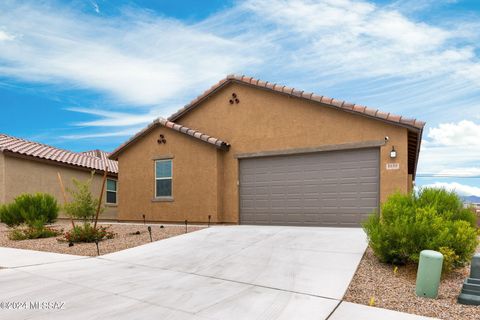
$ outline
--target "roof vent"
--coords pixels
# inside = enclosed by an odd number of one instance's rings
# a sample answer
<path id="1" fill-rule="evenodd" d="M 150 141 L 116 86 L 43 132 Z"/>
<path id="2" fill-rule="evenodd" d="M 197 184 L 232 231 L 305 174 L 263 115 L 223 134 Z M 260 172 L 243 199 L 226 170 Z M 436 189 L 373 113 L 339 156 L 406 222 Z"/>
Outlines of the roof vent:
<path id="1" fill-rule="evenodd" d="M 235 104 L 239 104 L 240 100 L 238 98 L 236 93 L 232 93 L 231 98 L 230 100 L 229 98 L 229 103 L 233 105 L 235 102 Z"/>

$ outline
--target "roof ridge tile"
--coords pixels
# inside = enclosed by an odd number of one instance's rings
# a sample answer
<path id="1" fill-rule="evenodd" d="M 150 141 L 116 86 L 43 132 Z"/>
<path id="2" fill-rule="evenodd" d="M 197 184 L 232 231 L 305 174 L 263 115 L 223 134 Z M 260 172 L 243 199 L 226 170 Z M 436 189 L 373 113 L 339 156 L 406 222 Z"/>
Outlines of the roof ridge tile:
<path id="1" fill-rule="evenodd" d="M 371 112 L 371 110 L 376 110 L 363 106 L 362 105 L 359 109 L 355 103 L 351 108 L 351 103 L 343 100 L 334 99 L 326 96 L 322 96 L 318 99 L 319 96 L 314 93 L 306 93 L 299 90 L 275 83 L 241 75 L 230 74 L 199 96 L 194 99 L 169 117 L 168 120 L 174 121 L 194 107 L 207 96 L 214 91 L 231 81 L 236 81 L 257 87 L 262 88 L 309 100 L 315 101 L 334 107 L 345 110 L 378 118 L 382 120 L 422 130 L 426 122 L 414 119 L 411 121 L 403 121 L 403 117 L 398 118 L 391 114 L 386 119 L 383 115 L 386 113 L 378 110 Z M 349 108 L 344 108 L 346 104 Z M 378 112 L 381 116 L 377 116 Z"/>
<path id="2" fill-rule="evenodd" d="M 139 138 L 155 128 L 157 124 L 173 130 L 200 140 L 213 145 L 224 150 L 228 150 L 231 145 L 217 138 L 212 137 L 197 130 L 193 129 L 187 127 L 164 118 L 159 117 L 153 121 L 146 127 L 133 136 L 117 148 L 109 155 L 109 159 L 113 159 L 117 158 L 121 151 L 128 147 L 131 144 Z"/>

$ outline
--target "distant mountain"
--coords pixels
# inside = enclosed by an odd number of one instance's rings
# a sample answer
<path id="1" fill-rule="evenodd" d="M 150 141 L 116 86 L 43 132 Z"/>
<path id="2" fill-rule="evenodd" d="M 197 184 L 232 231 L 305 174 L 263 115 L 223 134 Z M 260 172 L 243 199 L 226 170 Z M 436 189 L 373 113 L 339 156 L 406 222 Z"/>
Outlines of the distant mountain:
<path id="1" fill-rule="evenodd" d="M 476 196 L 472 196 L 474 195 L 470 196 L 461 196 L 461 197 L 464 202 L 471 203 L 480 203 L 480 197 Z"/>

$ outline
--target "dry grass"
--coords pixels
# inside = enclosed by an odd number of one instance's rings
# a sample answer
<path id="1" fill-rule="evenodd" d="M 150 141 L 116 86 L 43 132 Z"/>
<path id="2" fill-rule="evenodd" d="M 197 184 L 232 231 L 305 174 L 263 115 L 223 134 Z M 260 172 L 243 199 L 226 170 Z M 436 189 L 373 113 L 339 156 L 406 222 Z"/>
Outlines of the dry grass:
<path id="1" fill-rule="evenodd" d="M 439 295 L 437 299 L 432 299 L 420 298 L 415 295 L 416 265 L 399 266 L 396 273 L 394 273 L 394 267 L 386 264 L 380 263 L 374 255 L 372 250 L 368 248 L 349 287 L 344 299 L 351 302 L 368 305 L 372 296 L 375 302 L 375 307 L 383 308 L 420 315 L 450 320 L 461 320 L 480 319 L 480 306 L 469 306 L 457 304 L 456 300 L 460 292 L 464 280 L 469 274 L 469 266 L 461 269 L 456 270 L 442 279 L 439 290 Z"/>
<path id="2" fill-rule="evenodd" d="M 15 241 L 8 239 L 8 233 L 9 229 L 4 224 L 0 223 L 0 246 L 6 247 L 44 251 L 85 256 L 97 256 L 97 251 L 95 243 L 76 243 L 73 247 L 69 247 L 68 243 L 60 242 L 54 237 L 50 238 Z M 103 226 L 108 226 L 109 230 L 117 234 L 114 239 L 110 239 L 104 240 L 99 243 L 100 255 L 118 251 L 137 246 L 150 242 L 150 237 L 146 225 L 116 224 L 98 223 Z M 164 239 L 185 233 L 185 226 L 169 225 L 165 225 L 162 230 L 158 224 L 151 224 L 153 241 Z M 60 221 L 52 226 L 57 229 L 63 229 L 67 231 L 71 229 L 70 222 L 64 221 Z M 188 232 L 199 230 L 205 227 L 193 226 L 188 226 Z M 139 235 L 133 233 L 140 231 Z"/>

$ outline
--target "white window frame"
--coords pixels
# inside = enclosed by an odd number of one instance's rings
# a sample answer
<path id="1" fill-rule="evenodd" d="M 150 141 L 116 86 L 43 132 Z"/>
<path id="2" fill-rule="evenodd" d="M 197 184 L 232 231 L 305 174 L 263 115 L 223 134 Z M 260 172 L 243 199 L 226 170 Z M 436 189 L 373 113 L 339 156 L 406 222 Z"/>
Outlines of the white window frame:
<path id="1" fill-rule="evenodd" d="M 173 197 L 173 159 L 159 159 L 154 161 L 155 181 L 155 185 L 154 190 L 155 188 L 155 193 L 154 195 L 155 199 L 172 199 Z M 171 180 L 171 194 L 168 196 L 158 196 L 157 191 L 157 181 L 160 180 Z M 168 160 L 171 164 L 171 172 L 170 177 L 164 177 L 158 178 L 157 175 L 157 162 L 167 162 Z"/>
<path id="2" fill-rule="evenodd" d="M 106 183 L 105 189 L 106 194 L 105 195 L 105 203 L 109 205 L 114 205 L 118 204 L 118 180 L 110 178 L 107 178 L 105 183 Z M 115 203 L 111 202 L 108 202 L 108 192 L 114 192 L 115 194 L 115 198 L 116 202 Z M 109 190 L 108 187 L 108 180 L 115 181 L 116 190 Z"/>

